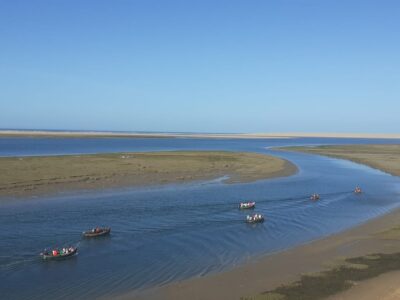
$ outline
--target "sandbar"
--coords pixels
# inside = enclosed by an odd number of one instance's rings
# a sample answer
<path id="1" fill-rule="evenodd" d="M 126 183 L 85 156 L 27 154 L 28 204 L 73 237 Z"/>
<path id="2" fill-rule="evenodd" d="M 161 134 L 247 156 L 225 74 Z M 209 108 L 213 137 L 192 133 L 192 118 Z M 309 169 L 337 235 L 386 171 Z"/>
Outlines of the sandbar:
<path id="1" fill-rule="evenodd" d="M 61 191 L 83 190 L 155 185 L 213 179 L 225 176 L 229 176 L 226 183 L 249 182 L 269 178 L 288 176 L 297 172 L 297 167 L 286 160 L 268 155 L 243 152 L 213 151 L 168 151 L 164 152 L 126 153 L 75 155 L 52 156 L 0 157 L 0 197 L 25 197 L 57 193 Z"/>

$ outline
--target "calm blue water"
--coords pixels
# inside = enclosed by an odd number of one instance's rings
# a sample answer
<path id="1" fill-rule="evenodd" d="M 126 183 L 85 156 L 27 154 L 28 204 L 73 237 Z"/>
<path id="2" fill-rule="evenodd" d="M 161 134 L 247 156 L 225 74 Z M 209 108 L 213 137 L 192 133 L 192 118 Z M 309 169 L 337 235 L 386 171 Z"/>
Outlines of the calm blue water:
<path id="1" fill-rule="evenodd" d="M 0 155 L 32 155 L 188 149 L 216 149 L 238 151 L 252 151 L 275 154 L 294 162 L 300 169 L 299 173 L 290 177 L 243 184 L 226 185 L 217 180 L 181 185 L 172 185 L 148 188 L 137 188 L 66 194 L 26 201 L 3 201 L 0 205 L 0 288 L 2 299 L 93 299 L 100 296 L 110 296 L 132 290 L 149 288 L 177 280 L 224 270 L 254 257 L 290 247 L 340 231 L 385 213 L 399 206 L 400 184 L 399 178 L 351 162 L 304 154 L 275 152 L 264 147 L 293 144 L 392 143 L 397 141 L 384 140 L 297 139 L 285 140 L 132 139 L 8 139 L 0 139 Z M 36 256 L 43 248 L 55 245 L 66 245 L 77 242 L 80 252 L 77 257 L 60 262 L 43 262 Z M 256 212 L 264 213 L 268 221 L 253 226 L 243 223 L 246 212 L 237 210 L 237 203 L 246 200 L 257 201 Z M 109 238 L 85 241 L 80 238 L 81 231 L 99 224 L 112 226 L 113 232 Z M 307 199 L 312 192 L 320 192 L 321 200 L 314 203 Z M 351 192 L 356 185 L 361 185 L 366 193 L 358 196 Z"/>
<path id="2" fill-rule="evenodd" d="M 134 151 L 155 151 L 178 150 L 215 150 L 213 149 L 240 151 L 244 150 L 259 151 L 267 146 L 297 145 L 342 144 L 367 144 L 371 143 L 380 144 L 390 144 L 398 142 L 398 140 L 382 139 L 370 140 L 372 139 L 345 139 L 311 138 L 281 139 L 257 139 L 251 140 L 229 139 L 213 139 L 179 138 L 163 139 L 153 138 L 139 138 L 137 139 L 129 138 L 29 138 L 9 137 L 11 138 L 0 138 L 0 156 L 54 155 L 69 154 L 100 153 Z"/>

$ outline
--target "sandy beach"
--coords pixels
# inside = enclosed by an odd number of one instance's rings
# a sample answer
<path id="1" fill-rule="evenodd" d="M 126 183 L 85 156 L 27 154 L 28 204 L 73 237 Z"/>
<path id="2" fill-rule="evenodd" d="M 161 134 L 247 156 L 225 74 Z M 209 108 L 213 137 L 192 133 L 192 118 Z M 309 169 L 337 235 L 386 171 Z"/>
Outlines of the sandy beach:
<path id="1" fill-rule="evenodd" d="M 104 154 L 27 157 L 0 157 L 0 196 L 16 197 L 52 194 L 62 191 L 97 189 L 165 184 L 214 179 L 224 176 L 228 176 L 227 183 L 256 181 L 261 179 L 288 176 L 297 172 L 296 166 L 285 160 L 267 155 L 251 153 L 244 153 L 217 151 L 173 151 L 169 152 L 123 153 Z"/>

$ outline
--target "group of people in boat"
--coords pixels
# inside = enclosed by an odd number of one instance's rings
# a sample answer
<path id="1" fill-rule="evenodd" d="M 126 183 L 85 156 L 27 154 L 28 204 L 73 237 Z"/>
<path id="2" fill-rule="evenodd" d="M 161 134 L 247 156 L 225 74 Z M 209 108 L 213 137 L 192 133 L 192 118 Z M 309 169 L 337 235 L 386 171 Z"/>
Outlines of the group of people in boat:
<path id="1" fill-rule="evenodd" d="M 76 251 L 76 248 L 72 246 L 68 247 L 65 247 L 61 249 L 56 248 L 50 251 L 49 250 L 45 250 L 42 254 L 45 256 L 50 256 L 54 257 L 65 256 L 72 253 Z"/>
<path id="2" fill-rule="evenodd" d="M 255 223 L 264 221 L 264 219 L 263 215 L 259 214 L 255 214 L 253 215 L 247 215 L 246 220 L 249 223 Z"/>
<path id="3" fill-rule="evenodd" d="M 254 223 L 261 222 L 265 219 L 264 218 L 261 214 L 254 214 L 252 215 L 247 215 L 246 220 L 247 223 Z M 239 208 L 242 209 L 250 209 L 255 208 L 255 202 L 243 202 L 239 204 Z"/>
<path id="4" fill-rule="evenodd" d="M 243 202 L 239 204 L 239 208 L 241 209 L 245 209 L 254 208 L 255 206 L 255 202 Z"/>

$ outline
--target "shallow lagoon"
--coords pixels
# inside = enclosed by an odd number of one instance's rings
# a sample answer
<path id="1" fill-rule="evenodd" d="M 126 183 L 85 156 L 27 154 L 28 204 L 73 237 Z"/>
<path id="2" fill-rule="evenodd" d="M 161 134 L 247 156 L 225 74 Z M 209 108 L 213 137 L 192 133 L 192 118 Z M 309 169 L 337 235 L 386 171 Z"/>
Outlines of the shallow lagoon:
<path id="1" fill-rule="evenodd" d="M 290 177 L 243 184 L 227 185 L 218 180 L 179 185 L 65 194 L 32 200 L 2 201 L 0 212 L 0 289 L 5 299 L 38 299 L 49 298 L 64 299 L 79 298 L 84 299 L 117 294 L 131 290 L 148 288 L 176 280 L 218 272 L 259 256 L 307 242 L 348 228 L 385 213 L 399 205 L 399 179 L 373 169 L 345 161 L 304 154 L 277 152 L 264 149 L 271 146 L 309 144 L 377 143 L 396 143 L 389 140 L 319 139 L 247 140 L 167 139 L 37 139 L 6 138 L 0 140 L 0 155 L 36 155 L 133 151 L 212 149 L 239 151 L 252 151 L 275 154 L 294 162 L 300 169 L 299 173 Z M 80 251 L 78 257 L 60 262 L 42 262 L 36 254 L 45 247 L 78 243 Z M 246 225 L 243 220 L 248 212 L 237 210 L 238 202 L 252 199 L 258 203 L 255 212 L 264 213 L 267 219 L 264 224 Z M 82 240 L 79 233 L 98 224 L 112 226 L 112 235 L 108 238 L 93 240 Z M 355 185 L 361 185 L 366 192 L 358 196 L 351 193 Z M 311 202 L 308 197 L 313 191 L 321 194 L 321 201 Z"/>

